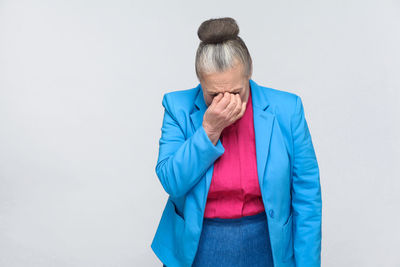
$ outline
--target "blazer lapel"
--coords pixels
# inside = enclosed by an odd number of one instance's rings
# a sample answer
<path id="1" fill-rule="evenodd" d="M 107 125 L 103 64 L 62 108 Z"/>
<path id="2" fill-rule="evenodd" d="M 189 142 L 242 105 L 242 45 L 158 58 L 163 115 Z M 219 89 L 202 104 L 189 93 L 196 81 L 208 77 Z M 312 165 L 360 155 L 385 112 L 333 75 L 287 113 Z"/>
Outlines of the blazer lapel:
<path id="1" fill-rule="evenodd" d="M 201 126 L 203 119 L 204 114 L 207 108 L 207 106 L 205 103 L 202 91 L 201 84 L 200 84 L 196 87 L 198 87 L 198 91 L 197 95 L 195 99 L 195 106 L 194 110 L 190 115 L 194 132 L 195 131 Z"/>
<path id="2" fill-rule="evenodd" d="M 269 153 L 269 149 L 273 125 L 275 118 L 274 114 L 268 110 L 269 105 L 265 90 L 259 86 L 251 79 L 249 80 L 252 97 L 253 116 L 255 135 L 257 166 L 258 177 L 261 190 L 263 184 L 265 169 Z M 199 82 L 198 87 L 198 92 L 195 101 L 195 106 L 194 110 L 190 115 L 191 120 L 192 122 L 193 132 L 197 130 L 202 124 L 204 114 L 207 108 L 204 99 L 201 86 Z M 206 171 L 206 188 L 209 188 L 212 176 L 214 164 Z M 208 191 L 207 190 L 205 197 L 207 197 Z"/>
<path id="3" fill-rule="evenodd" d="M 257 165 L 258 176 L 261 192 L 263 184 L 266 165 L 269 154 L 269 149 L 271 137 L 275 116 L 268 108 L 270 105 L 267 98 L 266 93 L 266 89 L 264 89 L 259 86 L 254 81 L 250 79 L 250 83 L 252 95 L 253 113 L 255 136 L 256 149 Z"/>

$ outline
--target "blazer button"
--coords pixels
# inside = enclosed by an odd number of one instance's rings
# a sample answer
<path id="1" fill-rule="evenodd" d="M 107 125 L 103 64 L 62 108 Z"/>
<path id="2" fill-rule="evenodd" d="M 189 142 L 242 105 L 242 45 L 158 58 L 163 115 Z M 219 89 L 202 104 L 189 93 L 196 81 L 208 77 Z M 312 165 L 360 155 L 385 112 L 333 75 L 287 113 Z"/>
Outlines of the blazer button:
<path id="1" fill-rule="evenodd" d="M 270 217 L 273 218 L 274 216 L 274 211 L 271 209 L 269 212 Z"/>

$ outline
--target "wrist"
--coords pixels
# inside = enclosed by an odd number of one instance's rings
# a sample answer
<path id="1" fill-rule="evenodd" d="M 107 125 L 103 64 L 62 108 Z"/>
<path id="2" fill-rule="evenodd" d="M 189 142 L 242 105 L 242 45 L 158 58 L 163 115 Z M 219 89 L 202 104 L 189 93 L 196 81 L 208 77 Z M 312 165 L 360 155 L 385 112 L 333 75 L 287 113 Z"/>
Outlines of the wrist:
<path id="1" fill-rule="evenodd" d="M 220 136 L 221 132 L 220 130 L 216 130 L 211 128 L 206 124 L 203 123 L 203 127 L 205 131 L 211 142 L 215 145 L 217 143 Z"/>
<path id="2" fill-rule="evenodd" d="M 210 127 L 208 124 L 203 122 L 202 127 L 203 125 L 203 127 L 207 133 L 207 134 L 214 135 L 220 135 L 222 131 L 221 130 Z"/>

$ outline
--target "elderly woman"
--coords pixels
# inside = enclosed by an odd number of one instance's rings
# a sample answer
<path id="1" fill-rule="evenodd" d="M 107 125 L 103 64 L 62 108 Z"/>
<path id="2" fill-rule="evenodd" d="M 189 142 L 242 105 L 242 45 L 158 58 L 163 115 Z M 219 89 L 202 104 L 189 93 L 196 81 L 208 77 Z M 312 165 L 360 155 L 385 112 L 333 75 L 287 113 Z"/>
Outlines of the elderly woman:
<path id="1" fill-rule="evenodd" d="M 322 205 L 319 168 L 305 116 L 301 98 L 296 94 L 259 85 L 252 78 L 252 60 L 245 44 L 238 34 L 240 29 L 232 17 L 206 20 L 199 26 L 198 35 L 201 41 L 196 54 L 195 69 L 200 83 L 194 88 L 166 93 L 163 97 L 162 104 L 165 108 L 159 144 L 159 153 L 155 171 L 164 189 L 169 196 L 151 246 L 152 250 L 166 267 L 205 266 L 238 266 L 313 267 L 320 266 Z"/>

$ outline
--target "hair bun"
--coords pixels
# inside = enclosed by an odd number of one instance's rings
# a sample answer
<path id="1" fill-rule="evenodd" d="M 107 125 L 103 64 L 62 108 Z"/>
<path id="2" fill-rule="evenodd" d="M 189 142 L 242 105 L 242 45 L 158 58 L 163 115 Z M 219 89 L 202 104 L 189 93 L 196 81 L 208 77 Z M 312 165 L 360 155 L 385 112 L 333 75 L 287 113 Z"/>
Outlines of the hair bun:
<path id="1" fill-rule="evenodd" d="M 239 28 L 236 22 L 233 18 L 227 17 L 223 17 L 225 18 L 211 19 L 207 20 L 202 23 L 199 28 L 197 33 L 200 40 L 206 43 L 221 43 L 225 41 L 230 39 L 234 39 L 238 36 L 239 32 Z"/>

